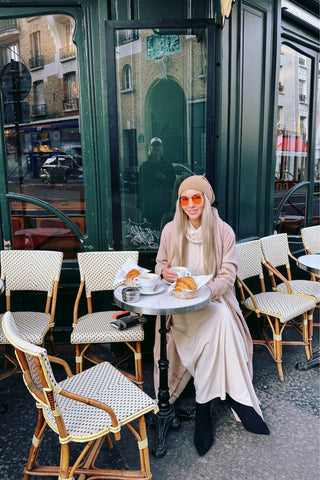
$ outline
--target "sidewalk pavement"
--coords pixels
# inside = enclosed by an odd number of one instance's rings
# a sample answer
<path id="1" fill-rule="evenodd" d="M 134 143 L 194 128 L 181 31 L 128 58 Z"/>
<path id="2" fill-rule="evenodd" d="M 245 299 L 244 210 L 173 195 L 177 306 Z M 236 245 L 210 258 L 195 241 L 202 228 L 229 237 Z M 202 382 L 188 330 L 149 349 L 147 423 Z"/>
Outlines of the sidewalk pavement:
<path id="1" fill-rule="evenodd" d="M 153 480 L 312 480 L 320 477 L 320 446 L 319 395 L 320 389 L 319 366 L 306 371 L 298 371 L 295 367 L 296 363 L 306 360 L 304 348 L 300 346 L 283 346 L 283 367 L 285 378 L 283 383 L 279 381 L 276 364 L 264 346 L 254 346 L 254 386 L 260 401 L 265 420 L 271 431 L 270 436 L 262 436 L 249 433 L 234 418 L 228 407 L 222 402 L 215 399 L 212 412 L 216 423 L 214 445 L 204 457 L 199 457 L 193 444 L 194 420 L 183 421 L 179 429 L 170 428 L 166 438 L 167 453 L 165 457 L 157 459 L 152 456 L 151 449 L 156 440 L 154 427 L 148 427 L 151 469 Z M 21 375 L 16 374 L 0 382 L 0 402 L 8 405 L 8 411 L 0 415 L 1 426 L 0 437 L 0 480 L 22 480 L 24 467 L 26 463 L 37 415 L 35 402 L 24 386 Z M 122 438 L 111 451 L 103 450 L 100 458 L 104 464 L 111 463 L 117 468 L 137 468 L 136 460 L 138 453 L 129 433 L 123 428 Z M 48 428 L 42 446 L 42 453 L 38 459 L 44 463 L 59 462 L 59 447 L 56 436 Z M 144 367 L 145 391 L 153 397 L 153 384 L 152 377 L 153 367 L 151 353 L 144 355 Z M 193 387 L 189 385 L 177 403 L 176 407 L 193 408 L 195 403 Z M 315 326 L 313 346 L 314 352 L 319 350 L 319 327 Z M 60 355 L 73 364 L 73 351 Z M 319 309 L 315 309 L 315 321 L 319 322 Z M 71 452 L 76 447 L 72 443 Z M 51 479 L 51 477 L 32 477 L 41 478 Z M 60 373 L 55 370 L 57 377 Z"/>

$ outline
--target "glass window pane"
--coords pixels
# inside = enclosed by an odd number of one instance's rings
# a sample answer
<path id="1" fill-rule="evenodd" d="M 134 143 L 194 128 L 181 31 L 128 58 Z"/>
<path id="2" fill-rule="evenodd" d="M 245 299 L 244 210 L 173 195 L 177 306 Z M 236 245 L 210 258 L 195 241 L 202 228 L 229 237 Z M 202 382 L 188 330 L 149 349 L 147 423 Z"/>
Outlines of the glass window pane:
<path id="1" fill-rule="evenodd" d="M 314 195 L 313 208 L 313 225 L 320 225 L 320 183 L 319 185 L 320 179 L 320 61 L 318 67 L 318 89 L 317 108 L 316 137 L 315 142 L 316 146 L 315 159 L 314 171 L 315 179 L 319 183 L 315 183 Z"/>
<path id="2" fill-rule="evenodd" d="M 9 193 L 25 194 L 48 203 L 69 217 L 85 234 L 85 205 L 83 179 L 81 137 L 79 126 L 79 94 L 77 72 L 76 48 L 72 41 L 75 24 L 74 19 L 65 15 L 50 15 L 15 19 L 14 39 L 12 35 L 12 19 L 2 20 L 1 53 L 0 60 L 7 62 L 2 66 L 1 81 L 4 115 L 4 131 L 8 189 Z M 34 240 L 37 232 L 42 238 L 40 245 L 56 248 L 62 248 L 65 242 L 65 252 L 74 259 L 80 246 L 80 241 L 71 241 L 65 231 L 62 239 L 62 234 L 47 231 L 49 241 L 44 241 L 44 229 L 60 229 L 62 221 L 48 212 L 29 203 L 10 201 L 14 248 L 39 248 L 39 242 Z M 63 229 L 67 228 L 63 222 Z"/>
<path id="3" fill-rule="evenodd" d="M 308 155 L 310 101 L 311 59 L 283 43 L 281 47 L 278 100 L 278 113 L 276 155 L 275 190 L 275 202 L 274 207 L 276 212 L 281 201 L 295 185 L 303 181 L 309 180 Z M 297 234 L 305 223 L 307 189 L 303 187 L 292 194 L 283 207 L 276 226 L 277 231 Z"/>
<path id="4" fill-rule="evenodd" d="M 189 175 L 205 173 L 206 143 L 206 115 L 207 93 L 206 68 L 207 62 L 207 40 L 206 29 L 198 29 L 186 35 L 186 30 L 164 31 L 160 29 L 142 29 L 138 30 L 116 30 L 115 45 L 119 146 L 121 199 L 122 248 L 154 249 L 158 247 L 161 230 L 165 224 L 173 218 L 178 187 L 182 179 Z"/>

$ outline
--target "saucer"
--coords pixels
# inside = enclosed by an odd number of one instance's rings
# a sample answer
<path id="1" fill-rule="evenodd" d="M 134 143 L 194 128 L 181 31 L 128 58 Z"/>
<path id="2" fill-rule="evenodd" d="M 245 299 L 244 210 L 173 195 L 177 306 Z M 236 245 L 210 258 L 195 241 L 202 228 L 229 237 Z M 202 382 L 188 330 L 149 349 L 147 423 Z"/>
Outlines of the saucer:
<path id="1" fill-rule="evenodd" d="M 155 292 L 154 290 L 150 291 L 145 291 L 140 288 L 140 293 L 143 295 L 155 295 L 161 293 L 164 289 L 164 285 L 157 285 L 157 289 Z"/>

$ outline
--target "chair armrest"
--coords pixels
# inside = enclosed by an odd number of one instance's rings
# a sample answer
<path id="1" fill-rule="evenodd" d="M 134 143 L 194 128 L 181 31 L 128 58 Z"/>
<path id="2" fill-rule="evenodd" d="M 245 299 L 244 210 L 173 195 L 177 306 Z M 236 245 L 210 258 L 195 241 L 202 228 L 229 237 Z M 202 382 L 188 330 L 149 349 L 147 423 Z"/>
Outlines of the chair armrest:
<path id="1" fill-rule="evenodd" d="M 60 357 L 56 357 L 49 355 L 48 354 L 49 361 L 52 363 L 56 363 L 62 366 L 64 369 L 67 375 L 67 377 L 72 377 L 73 375 L 73 374 L 68 363 L 64 360 L 59 358 Z"/>
<path id="2" fill-rule="evenodd" d="M 258 306 L 256 302 L 255 298 L 252 292 L 251 291 L 243 281 L 237 276 L 236 277 L 238 282 L 241 286 L 249 295 L 253 303 L 255 309 L 258 310 Z M 244 295 L 242 299 L 244 302 L 245 300 Z"/>
<path id="3" fill-rule="evenodd" d="M 84 289 L 84 283 L 85 285 L 84 277 L 82 277 L 75 302 L 73 312 L 73 327 L 77 324 L 78 318 L 78 312 L 79 304 L 83 289 Z"/>
<path id="4" fill-rule="evenodd" d="M 56 393 L 76 401 L 95 407 L 103 410 L 109 414 L 111 419 L 112 425 L 115 429 L 119 428 L 119 424 L 116 416 L 114 411 L 111 407 L 104 403 L 89 397 L 85 397 L 68 391 L 63 389 L 62 389 Z M 119 432 L 114 432 L 116 438 L 117 433 L 118 435 L 118 439 L 120 439 L 120 437 Z"/>
<path id="5" fill-rule="evenodd" d="M 297 260 L 297 259 L 289 250 L 288 255 L 296 264 Z"/>
<path id="6" fill-rule="evenodd" d="M 265 267 L 281 280 L 286 286 L 289 294 L 293 293 L 287 279 L 270 263 L 267 261 L 266 261 L 263 263 Z"/>

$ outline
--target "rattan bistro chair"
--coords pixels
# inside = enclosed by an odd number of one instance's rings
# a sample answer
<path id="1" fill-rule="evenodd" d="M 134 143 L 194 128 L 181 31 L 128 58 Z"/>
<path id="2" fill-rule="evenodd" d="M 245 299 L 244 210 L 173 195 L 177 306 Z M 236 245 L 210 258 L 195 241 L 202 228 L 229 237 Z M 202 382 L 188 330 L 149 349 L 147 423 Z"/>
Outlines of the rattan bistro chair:
<path id="1" fill-rule="evenodd" d="M 96 364 L 101 361 L 98 357 L 90 353 L 89 345 L 103 343 L 125 343 L 134 354 L 135 368 L 135 375 L 132 375 L 127 372 L 123 372 L 138 384 L 142 385 L 142 376 L 141 343 L 144 338 L 144 331 L 142 326 L 138 325 L 132 328 L 121 331 L 114 328 L 111 324 L 115 310 L 93 312 L 92 293 L 97 292 L 114 290 L 114 280 L 118 271 L 128 258 L 132 258 L 137 264 L 138 260 L 138 251 L 103 251 L 101 252 L 86 252 L 78 254 L 78 259 L 81 281 L 74 308 L 73 330 L 71 336 L 71 343 L 76 345 L 76 362 L 77 374 L 83 370 L 83 360 L 84 358 Z M 84 289 L 86 296 L 88 313 L 82 316 L 78 316 L 80 298 Z"/>
<path id="2" fill-rule="evenodd" d="M 158 408 L 153 400 L 110 364 L 104 362 L 73 377 L 67 363 L 61 359 L 48 356 L 46 350 L 23 339 L 22 335 L 15 323 L 11 312 L 6 312 L 3 319 L 3 330 L 9 342 L 13 345 L 24 376 L 25 383 L 31 395 L 35 398 L 38 410 L 38 418 L 27 463 L 24 472 L 24 480 L 28 480 L 32 475 L 51 476 L 58 476 L 59 480 L 72 480 L 76 478 L 131 479 L 145 480 L 151 478 L 146 429 L 144 415 L 151 411 L 157 412 Z M 103 469 L 95 466 L 95 461 L 105 439 L 110 448 L 112 447 L 111 432 L 116 440 L 120 440 L 120 429 L 126 425 L 136 438 L 140 456 L 140 470 L 125 470 Z M 58 435 L 61 449 L 59 466 L 36 465 L 37 459 L 44 432 L 47 425 Z M 70 467 L 69 448 L 70 442 L 86 443 L 74 464 Z M 55 380 L 50 361 L 64 366 L 68 378 L 59 382 Z M 139 431 L 131 425 L 134 420 L 138 421 Z"/>
<path id="3" fill-rule="evenodd" d="M 306 227 L 301 229 L 301 235 L 303 244 L 306 254 L 320 254 L 320 225 L 313 225 L 315 226 Z M 314 274 L 310 274 L 311 281 L 316 281 L 320 282 L 320 278 L 316 278 Z"/>
<path id="4" fill-rule="evenodd" d="M 264 263 L 269 272 L 272 285 L 274 291 L 301 296 L 308 296 L 315 299 L 315 307 L 320 301 L 320 289 L 319 284 L 310 280 L 299 279 L 293 280 L 290 265 L 290 258 L 296 262 L 296 258 L 290 252 L 287 234 L 283 234 L 271 235 L 260 239 L 265 262 Z M 313 312 L 313 311 L 308 315 L 310 352 L 312 354 L 313 313 Z M 283 274 L 278 269 L 285 266 L 285 273 Z"/>
<path id="5" fill-rule="evenodd" d="M 307 254 L 320 254 L 320 225 L 313 225 L 315 226 L 306 227 L 301 229 L 301 234 L 303 245 Z"/>
<path id="6" fill-rule="evenodd" d="M 280 380 L 284 382 L 284 377 L 282 367 L 282 345 L 286 344 L 297 345 L 303 345 L 305 348 L 307 359 L 311 357 L 308 338 L 308 327 L 307 318 L 308 312 L 312 311 L 315 305 L 315 301 L 310 297 L 301 297 L 278 292 L 267 292 L 265 285 L 262 265 L 264 260 L 260 240 L 247 241 L 236 245 L 237 261 L 238 261 L 237 282 L 241 297 L 241 303 L 244 313 L 245 318 L 254 313 L 255 313 L 259 321 L 259 339 L 253 339 L 253 343 L 266 346 L 277 364 L 278 372 Z M 303 319 L 302 328 L 298 327 L 299 331 L 303 335 L 303 340 L 284 340 L 282 336 L 284 330 L 287 325 L 294 324 L 295 319 L 302 315 Z M 260 279 L 259 293 L 254 294 L 248 286 L 248 280 L 254 280 L 258 278 Z M 272 333 L 272 339 L 269 335 L 269 327 Z"/>
<path id="7" fill-rule="evenodd" d="M 12 305 L 13 295 L 18 296 L 22 291 L 37 292 L 46 296 L 46 300 L 43 298 L 44 307 L 42 312 L 26 311 L 14 311 L 13 315 L 23 337 L 27 340 L 37 345 L 43 345 L 46 335 L 48 336 L 53 352 L 55 352 L 52 332 L 54 327 L 58 285 L 61 271 L 63 256 L 63 252 L 53 251 L 19 250 L 3 250 L 1 253 L 1 277 L 4 282 L 5 287 L 6 311 L 12 310 Z M 1 325 L 2 315 L 0 315 L 0 344 L 5 345 L 4 351 L 6 372 L 0 375 L 0 379 L 5 378 L 12 374 L 20 371 L 15 358 L 10 353 L 11 348 L 2 330 Z M 9 371 L 9 361 L 14 366 Z"/>

